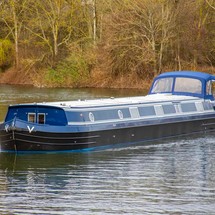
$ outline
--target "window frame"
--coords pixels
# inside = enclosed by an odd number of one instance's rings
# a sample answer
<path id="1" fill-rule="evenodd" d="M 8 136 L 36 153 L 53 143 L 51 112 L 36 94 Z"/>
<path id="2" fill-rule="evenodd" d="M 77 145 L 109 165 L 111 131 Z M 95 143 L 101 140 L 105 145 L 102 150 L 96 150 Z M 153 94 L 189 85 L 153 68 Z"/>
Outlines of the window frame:
<path id="1" fill-rule="evenodd" d="M 202 89 L 203 85 L 201 81 L 197 78 L 185 77 L 176 77 L 174 83 L 174 92 L 177 93 L 183 93 L 200 94 L 198 95 L 202 94 Z M 182 80 L 185 80 L 190 81 L 189 85 L 185 85 L 185 83 L 187 84 L 188 82 Z M 191 85 L 192 87 L 192 88 L 190 87 Z M 197 88 L 198 87 L 200 88 Z"/>
<path id="2" fill-rule="evenodd" d="M 36 113 L 30 112 L 28 114 L 28 122 L 35 123 L 36 123 L 36 119 L 37 121 L 36 117 Z M 32 115 L 34 120 L 32 120 L 34 121 L 30 120 L 30 118 Z"/>
<path id="3" fill-rule="evenodd" d="M 39 124 L 45 124 L 46 118 L 46 114 L 44 113 L 37 113 L 37 123 Z M 42 116 L 43 116 L 43 121 L 44 122 L 40 123 L 40 121 L 39 117 Z"/>
<path id="4" fill-rule="evenodd" d="M 174 81 L 174 77 L 166 77 L 164 78 L 160 78 L 155 81 L 152 87 L 151 92 L 152 93 L 171 93 L 173 89 L 175 79 Z"/>

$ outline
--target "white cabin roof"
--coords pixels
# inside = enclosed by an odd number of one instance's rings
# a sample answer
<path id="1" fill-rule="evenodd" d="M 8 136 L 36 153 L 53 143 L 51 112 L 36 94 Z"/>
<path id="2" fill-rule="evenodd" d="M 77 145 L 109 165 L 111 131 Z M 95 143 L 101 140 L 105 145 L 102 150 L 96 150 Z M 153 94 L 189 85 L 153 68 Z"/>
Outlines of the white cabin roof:
<path id="1" fill-rule="evenodd" d="M 66 101 L 57 102 L 37 103 L 43 105 L 47 105 L 60 107 L 79 108 L 96 107 L 115 106 L 122 105 L 126 105 L 145 104 L 150 103 L 171 102 L 176 102 L 194 100 L 202 100 L 202 99 L 190 96 L 183 96 L 167 94 L 150 94 L 152 95 L 134 97 L 116 98 L 109 98 L 89 100 Z"/>

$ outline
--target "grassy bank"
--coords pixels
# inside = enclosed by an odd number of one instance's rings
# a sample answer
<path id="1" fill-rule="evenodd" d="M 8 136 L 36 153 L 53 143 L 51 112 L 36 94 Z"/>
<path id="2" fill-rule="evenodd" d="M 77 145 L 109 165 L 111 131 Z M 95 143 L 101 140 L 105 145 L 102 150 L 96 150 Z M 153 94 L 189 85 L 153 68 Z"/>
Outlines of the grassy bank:
<path id="1" fill-rule="evenodd" d="M 0 73 L 0 84 L 6 84 L 27 85 L 31 85 L 39 88 L 44 87 L 54 88 L 54 87 L 77 88 L 107 88 L 130 89 L 134 88 L 139 89 L 148 89 L 154 77 L 143 77 L 141 78 L 136 75 L 132 74 L 117 76 L 110 75 L 109 73 L 96 69 L 93 70 L 89 73 L 85 75 L 81 74 L 78 75 L 79 79 L 78 80 L 76 76 L 73 80 L 73 75 L 65 73 L 57 74 L 56 71 L 43 70 L 35 72 L 26 71 L 22 70 L 17 70 L 14 68 L 10 69 Z M 209 67 L 207 68 L 200 68 L 194 70 L 196 71 L 200 71 L 215 74 L 215 67 Z M 169 69 L 168 71 L 174 71 Z M 186 69 L 188 70 L 192 70 L 194 69 Z M 51 71 L 54 74 L 50 74 Z"/>

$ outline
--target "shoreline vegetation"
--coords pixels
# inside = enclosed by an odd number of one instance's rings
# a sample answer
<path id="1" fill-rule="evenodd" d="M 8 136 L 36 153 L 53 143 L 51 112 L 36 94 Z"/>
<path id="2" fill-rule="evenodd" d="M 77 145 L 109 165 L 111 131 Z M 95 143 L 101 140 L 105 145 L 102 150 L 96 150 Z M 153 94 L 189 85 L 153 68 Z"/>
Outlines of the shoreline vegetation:
<path id="1" fill-rule="evenodd" d="M 148 88 L 153 78 L 162 72 L 179 70 L 190 70 L 206 72 L 215 74 L 215 0 L 198 0 L 194 1 L 180 0 L 60 0 L 9 0 L 3 0 L 0 5 L 0 84 L 25 84 L 40 87 L 66 87 L 79 88 L 83 87 L 106 88 Z"/>

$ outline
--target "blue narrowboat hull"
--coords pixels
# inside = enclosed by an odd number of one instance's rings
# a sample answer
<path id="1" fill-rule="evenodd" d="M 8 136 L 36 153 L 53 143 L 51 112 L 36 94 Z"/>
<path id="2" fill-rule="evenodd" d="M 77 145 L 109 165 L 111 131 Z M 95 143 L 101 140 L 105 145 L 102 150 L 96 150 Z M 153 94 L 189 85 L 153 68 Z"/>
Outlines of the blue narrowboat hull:
<path id="1" fill-rule="evenodd" d="M 150 141 L 159 140 L 161 139 L 194 134 L 210 132 L 215 130 L 215 114 L 206 114 L 208 115 L 183 117 L 150 121 L 140 121 L 115 124 L 108 124 L 100 125 L 100 130 L 98 130 L 97 126 L 65 126 L 61 127 L 55 126 L 45 126 L 27 125 L 25 121 L 17 120 L 14 122 L 6 123 L 2 124 L 0 130 L 0 135 L 1 151 L 14 152 L 45 152 L 62 151 L 97 150 L 106 148 L 117 147 L 121 145 L 126 145 L 138 143 L 146 144 Z"/>

